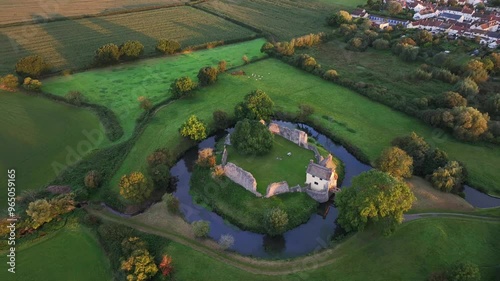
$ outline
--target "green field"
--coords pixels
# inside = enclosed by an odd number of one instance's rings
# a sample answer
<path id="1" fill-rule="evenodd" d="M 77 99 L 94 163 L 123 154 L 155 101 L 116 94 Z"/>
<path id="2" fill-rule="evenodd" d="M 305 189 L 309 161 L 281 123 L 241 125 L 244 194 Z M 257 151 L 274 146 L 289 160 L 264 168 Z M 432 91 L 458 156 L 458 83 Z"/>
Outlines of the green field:
<path id="1" fill-rule="evenodd" d="M 284 40 L 288 40 L 295 37 L 311 33 L 317 33 L 321 31 L 330 31 L 331 29 L 325 25 L 325 17 L 339 8 L 333 5 L 329 5 L 323 1 L 304 1 L 282 0 L 261 0 L 245 1 L 215 0 L 213 1 L 208 1 L 199 5 L 201 8 L 207 9 L 220 15 L 226 16 L 251 25 L 269 34 L 275 39 Z"/>
<path id="2" fill-rule="evenodd" d="M 335 5 L 344 6 L 348 8 L 354 8 L 358 6 L 358 5 L 362 5 L 366 4 L 367 1 L 363 0 L 319 0 L 322 2 Z"/>
<path id="3" fill-rule="evenodd" d="M 431 97 L 453 89 L 453 85 L 434 79 L 428 81 L 424 81 L 413 79 L 413 76 L 421 64 L 417 62 L 413 63 L 404 62 L 388 50 L 384 50 L 380 51 L 370 48 L 364 52 L 354 52 L 345 49 L 346 43 L 335 40 L 304 51 L 312 56 L 326 69 L 336 69 L 340 77 L 349 79 L 356 82 L 360 82 L 369 83 L 386 88 L 390 94 L 407 98 L 409 103 L 413 98 Z"/>
<path id="4" fill-rule="evenodd" d="M 113 188 L 118 192 L 118 181 L 121 176 L 135 170 L 144 170 L 146 156 L 155 149 L 166 146 L 181 151 L 187 149 L 191 144 L 183 140 L 178 133 L 179 126 L 193 113 L 208 123 L 212 124 L 212 112 L 217 109 L 223 109 L 232 113 L 235 104 L 241 101 L 246 94 L 255 89 L 261 89 L 268 93 L 276 104 L 283 110 L 295 113 L 299 104 L 305 101 L 316 108 L 315 121 L 323 125 L 338 136 L 348 140 L 363 151 L 373 161 L 377 158 L 383 149 L 389 146 L 394 137 L 404 135 L 414 131 L 421 135 L 429 142 L 446 151 L 451 158 L 464 162 L 468 168 L 471 185 L 483 188 L 492 194 L 500 194 L 500 176 L 496 167 L 500 166 L 500 150 L 498 146 L 483 144 L 471 144 L 463 143 L 444 133 L 434 130 L 418 120 L 368 99 L 347 89 L 328 82 L 273 59 L 269 59 L 241 67 L 246 73 L 262 75 L 263 79 L 257 81 L 247 76 L 238 76 L 222 75 L 218 83 L 197 93 L 193 98 L 177 101 L 159 111 L 145 130 L 111 182 Z M 324 115 L 332 117 L 335 123 L 320 117 Z"/>
<path id="5" fill-rule="evenodd" d="M 18 93 L 0 91 L 0 110 L 4 116 L 0 120 L 0 170 L 5 172 L 8 168 L 16 168 L 17 194 L 21 195 L 22 191 L 41 187 L 57 176 L 59 166 L 72 164 L 92 150 L 108 142 L 104 135 L 98 118 L 91 111 L 60 104 L 44 98 Z M 103 142 L 99 142 L 99 137 L 88 138 L 86 134 L 93 134 L 98 131 Z M 0 208 L 4 208 L 7 202 L 3 199 L 0 203 Z"/>
<path id="6" fill-rule="evenodd" d="M 33 245 L 23 246 L 18 246 L 16 254 L 16 274 L 12 274 L 7 272 L 5 264 L 6 259 L 4 254 L 2 254 L 2 268 L 0 275 L 1 280 L 21 281 L 42 280 L 70 280 L 74 281 L 103 280 L 112 280 L 109 262 L 106 258 L 102 249 L 94 235 L 87 229 L 78 225 L 71 225 L 59 230 L 55 235 L 45 239 Z"/>
<path id="7" fill-rule="evenodd" d="M 266 194 L 268 185 L 272 183 L 286 180 L 290 187 L 298 185 L 303 186 L 306 179 L 306 170 L 310 160 L 314 160 L 314 152 L 300 147 L 294 143 L 285 139 L 280 136 L 275 136 L 272 150 L 268 153 L 262 156 L 245 156 L 238 153 L 236 149 L 232 146 L 227 146 L 228 156 L 228 161 L 233 163 L 250 172 L 255 178 L 257 182 L 257 191 L 264 195 Z M 288 151 L 292 153 L 292 156 L 287 156 Z"/>
<path id="8" fill-rule="evenodd" d="M 254 32 L 220 18 L 190 7 L 184 6 L 139 12 L 71 20 L 58 21 L 41 24 L 0 28 L 0 60 L 2 64 L 0 68 L 0 75 L 13 72 L 14 66 L 19 59 L 28 55 L 35 54 L 43 56 L 50 65 L 53 71 L 68 69 L 79 69 L 92 65 L 95 50 L 104 44 L 113 43 L 119 45 L 128 40 L 140 40 L 145 47 L 144 54 L 149 55 L 155 54 L 155 47 L 158 39 L 174 39 L 179 41 L 183 47 L 219 40 L 232 40 L 252 36 Z"/>
<path id="9" fill-rule="evenodd" d="M 189 76 L 196 80 L 196 75 L 201 67 L 215 65 L 221 60 L 226 60 L 229 68 L 243 64 L 242 56 L 245 55 L 251 59 L 259 58 L 263 56 L 260 52 L 260 48 L 265 41 L 264 39 L 257 39 L 251 41 L 164 58 L 151 59 L 107 68 L 84 72 L 64 77 L 55 77 L 44 81 L 43 90 L 58 95 L 63 96 L 70 91 L 80 91 L 90 102 L 103 105 L 114 111 L 124 129 L 124 139 L 130 137 L 139 116 L 142 111 L 139 107 L 138 97 L 143 96 L 149 98 L 154 104 L 171 96 L 169 91 L 170 83 L 177 78 L 184 76 Z"/>

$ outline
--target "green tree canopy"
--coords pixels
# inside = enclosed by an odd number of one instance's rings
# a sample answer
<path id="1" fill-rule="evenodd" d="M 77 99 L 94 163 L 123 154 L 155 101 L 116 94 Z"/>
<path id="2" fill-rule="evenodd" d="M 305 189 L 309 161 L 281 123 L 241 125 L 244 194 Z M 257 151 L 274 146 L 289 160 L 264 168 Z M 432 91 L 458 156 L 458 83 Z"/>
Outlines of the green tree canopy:
<path id="1" fill-rule="evenodd" d="M 340 11 L 334 14 L 330 17 L 327 20 L 328 25 L 335 26 L 339 26 L 342 24 L 350 23 L 352 21 L 352 17 L 349 12 L 342 10 L 340 10 Z"/>
<path id="2" fill-rule="evenodd" d="M 197 85 L 190 77 L 186 76 L 176 79 L 170 86 L 170 90 L 175 98 L 180 98 L 187 95 L 197 88 Z"/>
<path id="3" fill-rule="evenodd" d="M 180 130 L 180 134 L 184 137 L 187 137 L 195 141 L 200 141 L 206 138 L 207 136 L 207 131 L 206 126 L 197 116 L 193 115 L 191 115 L 188 119 L 182 126 Z"/>
<path id="4" fill-rule="evenodd" d="M 200 86 L 204 87 L 213 84 L 217 81 L 218 75 L 219 73 L 217 68 L 213 67 L 204 67 L 199 70 L 199 72 L 197 76 Z"/>
<path id="5" fill-rule="evenodd" d="M 48 70 L 48 65 L 42 57 L 38 55 L 32 55 L 20 59 L 17 63 L 15 67 L 15 71 L 20 75 L 24 77 L 28 76 L 37 78 Z"/>
<path id="6" fill-rule="evenodd" d="M 265 220 L 265 226 L 267 231 L 269 235 L 273 236 L 280 235 L 284 233 L 289 222 L 288 215 L 285 211 L 279 208 L 273 208 L 273 209 L 269 211 L 266 215 Z"/>
<path id="7" fill-rule="evenodd" d="M 120 54 L 126 58 L 130 59 L 134 59 L 137 58 L 143 53 L 144 49 L 144 45 L 138 41 L 128 41 L 126 42 L 120 46 Z"/>
<path id="8" fill-rule="evenodd" d="M 376 162 L 376 167 L 380 170 L 389 174 L 397 178 L 408 178 L 412 176 L 413 168 L 413 159 L 403 150 L 394 146 L 384 150 L 381 155 Z"/>
<path id="9" fill-rule="evenodd" d="M 96 63 L 102 65 L 110 64 L 118 62 L 120 58 L 120 48 L 115 44 L 110 43 L 102 46 L 96 51 L 95 58 Z"/>
<path id="10" fill-rule="evenodd" d="M 430 177 L 430 181 L 435 188 L 440 190 L 444 192 L 449 192 L 453 190 L 460 188 L 464 180 L 463 167 L 456 161 L 450 161 L 443 167 L 439 167 L 432 173 Z"/>
<path id="11" fill-rule="evenodd" d="M 181 47 L 180 43 L 174 40 L 162 39 L 158 41 L 156 48 L 156 50 L 165 54 L 173 54 L 181 49 Z"/>
<path id="12" fill-rule="evenodd" d="M 394 230 L 395 226 L 399 224 L 403 221 L 403 214 L 411 208 L 415 198 L 409 187 L 405 183 L 400 181 L 386 173 L 374 170 L 363 173 L 353 179 L 351 187 L 345 188 L 335 196 L 335 202 L 339 211 L 338 222 L 346 231 L 361 231 L 370 223 L 381 225 L 386 233 Z"/>
<path id="13" fill-rule="evenodd" d="M 234 132 L 231 135 L 231 142 L 238 152 L 244 155 L 262 155 L 268 153 L 272 149 L 274 136 L 265 125 L 257 121 L 253 121 L 245 119 L 236 124 Z"/>
<path id="14" fill-rule="evenodd" d="M 119 186 L 120 188 L 120 194 L 126 199 L 136 203 L 140 203 L 147 199 L 151 194 L 153 190 L 153 186 L 145 177 L 141 172 L 132 172 L 131 174 L 122 176 Z"/>
<path id="15" fill-rule="evenodd" d="M 479 267 L 475 264 L 468 262 L 464 262 L 454 266 L 454 267 L 449 270 L 448 276 L 448 280 L 453 281 L 480 281 L 481 277 Z"/>
<path id="16" fill-rule="evenodd" d="M 246 118 L 253 120 L 262 120 L 269 121 L 274 111 L 274 103 L 268 95 L 264 91 L 260 90 L 256 90 L 245 96 L 244 101 L 238 104 L 235 108 L 235 114 L 237 119 L 241 120 Z"/>
<path id="17" fill-rule="evenodd" d="M 205 237 L 207 237 L 210 231 L 210 223 L 209 221 L 199 220 L 200 221 L 195 221 L 190 225 L 192 225 L 195 236 L 200 238 Z"/>
<path id="18" fill-rule="evenodd" d="M 419 175 L 423 175 L 424 167 L 424 163 L 428 152 L 430 148 L 429 144 L 421 137 L 414 132 L 409 135 L 395 138 L 392 142 L 392 145 L 400 148 L 406 152 L 407 154 L 413 158 L 413 164 L 414 174 Z"/>

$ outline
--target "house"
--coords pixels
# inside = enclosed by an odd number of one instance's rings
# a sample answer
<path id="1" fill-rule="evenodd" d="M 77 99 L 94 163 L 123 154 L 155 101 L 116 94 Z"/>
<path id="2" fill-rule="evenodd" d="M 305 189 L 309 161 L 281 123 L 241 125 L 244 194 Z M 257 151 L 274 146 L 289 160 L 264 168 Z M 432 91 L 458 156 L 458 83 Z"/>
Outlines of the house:
<path id="1" fill-rule="evenodd" d="M 418 13 L 422 10 L 426 8 L 426 7 L 423 3 L 419 2 L 412 2 L 414 3 L 410 3 L 407 5 L 409 9 L 410 9 L 416 12 L 417 13 Z"/>
<path id="2" fill-rule="evenodd" d="M 366 11 L 365 9 L 355 9 L 355 10 L 351 12 L 351 16 L 354 18 L 367 18 L 369 15 Z"/>
<path id="3" fill-rule="evenodd" d="M 334 190 L 337 186 L 337 182 L 338 176 L 335 171 L 336 167 L 332 160 L 332 155 L 330 154 L 327 158 L 323 159 L 318 163 L 314 163 L 312 159 L 307 168 L 306 175 L 306 183 L 312 190 L 319 191 Z"/>
<path id="4" fill-rule="evenodd" d="M 431 6 L 431 7 L 424 9 L 414 15 L 413 19 L 415 20 L 419 20 L 423 19 L 432 18 L 438 16 L 440 13 L 440 11 L 435 9 Z"/>
<path id="5" fill-rule="evenodd" d="M 456 14 L 452 14 L 444 12 L 439 15 L 439 18 L 445 20 L 452 20 L 458 22 L 463 22 L 464 20 L 464 16 L 462 15 Z"/>
<path id="6" fill-rule="evenodd" d="M 371 14 L 368 18 L 372 21 L 378 24 L 387 23 L 392 26 L 401 25 L 404 27 L 406 27 L 410 22 L 411 21 L 398 19 L 392 18 L 387 18 L 380 16 Z"/>

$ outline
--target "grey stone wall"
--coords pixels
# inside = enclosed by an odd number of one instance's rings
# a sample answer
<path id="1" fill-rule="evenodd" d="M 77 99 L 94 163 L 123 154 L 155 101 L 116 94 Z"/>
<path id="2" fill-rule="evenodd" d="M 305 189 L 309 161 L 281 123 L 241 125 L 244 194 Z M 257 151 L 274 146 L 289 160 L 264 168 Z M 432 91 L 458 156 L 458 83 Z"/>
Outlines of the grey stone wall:
<path id="1" fill-rule="evenodd" d="M 269 184 L 267 188 L 266 194 L 266 198 L 268 198 L 272 196 L 284 193 L 286 193 L 290 192 L 289 186 L 287 182 L 285 181 L 281 181 L 283 182 L 277 182 Z"/>
<path id="2" fill-rule="evenodd" d="M 303 131 L 282 126 L 276 123 L 270 123 L 269 128 L 269 130 L 273 133 L 281 136 L 293 142 L 302 147 L 308 148 L 308 138 L 307 134 Z"/>
<path id="3" fill-rule="evenodd" d="M 228 153 L 225 145 L 224 148 L 221 161 L 222 166 L 225 166 L 227 162 Z"/>
<path id="4" fill-rule="evenodd" d="M 327 189 L 319 191 L 316 191 L 309 188 L 308 187 L 305 191 L 309 196 L 318 202 L 321 203 L 327 202 L 329 199 L 329 194 Z"/>
<path id="5" fill-rule="evenodd" d="M 257 196 L 262 198 L 262 194 L 256 191 L 256 188 L 257 184 L 255 179 L 252 174 L 245 170 L 230 162 L 228 162 L 224 167 L 224 171 L 226 176 L 234 182 L 240 185 Z"/>

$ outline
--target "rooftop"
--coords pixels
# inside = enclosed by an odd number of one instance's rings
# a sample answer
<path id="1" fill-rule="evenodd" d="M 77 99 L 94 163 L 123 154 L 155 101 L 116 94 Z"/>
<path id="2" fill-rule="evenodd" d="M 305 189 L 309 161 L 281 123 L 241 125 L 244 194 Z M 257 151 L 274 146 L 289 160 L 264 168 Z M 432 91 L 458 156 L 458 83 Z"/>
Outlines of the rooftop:
<path id="1" fill-rule="evenodd" d="M 307 173 L 320 178 L 323 179 L 327 180 L 331 178 L 333 172 L 332 169 L 325 167 L 315 163 L 311 162 L 308 166 L 307 171 Z"/>

